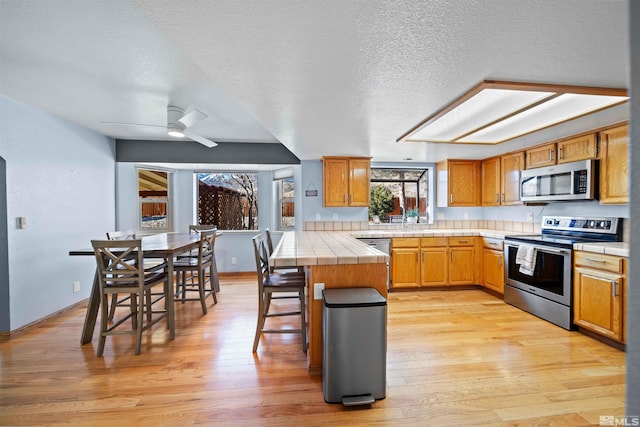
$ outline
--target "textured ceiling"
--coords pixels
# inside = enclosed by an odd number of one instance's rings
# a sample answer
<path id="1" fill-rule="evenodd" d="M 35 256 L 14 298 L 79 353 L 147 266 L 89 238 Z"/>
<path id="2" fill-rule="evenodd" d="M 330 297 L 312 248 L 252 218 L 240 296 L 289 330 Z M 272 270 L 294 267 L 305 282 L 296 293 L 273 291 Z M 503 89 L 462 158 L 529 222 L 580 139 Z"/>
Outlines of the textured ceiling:
<path id="1" fill-rule="evenodd" d="M 365 155 L 382 162 L 409 158 L 429 162 L 448 157 L 479 158 L 505 148 L 416 143 L 399 145 L 394 140 L 413 126 L 484 79 L 491 79 L 628 88 L 628 1 L 618 0 L 450 0 L 229 0 L 177 2 L 173 0 L 102 1 L 66 0 L 1 0 L 0 85 L 1 93 L 114 137 L 158 139 L 166 137 L 161 130 L 129 126 L 104 125 L 100 120 L 160 124 L 165 122 L 168 102 L 187 108 L 196 106 L 211 117 L 193 129 L 214 140 L 271 142 L 280 141 L 302 160 L 328 155 Z"/>

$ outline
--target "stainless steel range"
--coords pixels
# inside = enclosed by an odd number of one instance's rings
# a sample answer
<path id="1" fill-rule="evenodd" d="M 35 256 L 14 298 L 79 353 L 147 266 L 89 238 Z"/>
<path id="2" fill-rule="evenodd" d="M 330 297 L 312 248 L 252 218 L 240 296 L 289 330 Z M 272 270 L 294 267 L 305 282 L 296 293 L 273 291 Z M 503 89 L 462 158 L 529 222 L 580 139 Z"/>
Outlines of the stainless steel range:
<path id="1" fill-rule="evenodd" d="M 572 315 L 573 283 L 573 244 L 584 242 L 605 242 L 620 241 L 622 236 L 622 219 L 616 218 L 560 217 L 544 216 L 542 222 L 542 235 L 522 235 L 505 237 L 505 280 L 504 301 L 569 330 L 573 328 Z"/>

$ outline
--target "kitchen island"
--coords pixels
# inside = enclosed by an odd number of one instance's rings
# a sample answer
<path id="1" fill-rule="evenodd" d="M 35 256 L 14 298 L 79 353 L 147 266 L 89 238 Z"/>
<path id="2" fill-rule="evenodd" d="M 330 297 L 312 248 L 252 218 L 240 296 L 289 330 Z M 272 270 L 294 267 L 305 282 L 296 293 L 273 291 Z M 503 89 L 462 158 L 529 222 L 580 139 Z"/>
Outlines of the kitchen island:
<path id="1" fill-rule="evenodd" d="M 293 231 L 285 232 L 270 258 L 271 265 L 275 267 L 304 267 L 307 275 L 307 294 L 308 344 L 307 359 L 310 372 L 319 374 L 322 363 L 322 312 L 323 306 L 322 289 L 337 288 L 366 287 L 375 288 L 382 296 L 387 297 L 387 268 L 388 256 L 345 233 L 337 232 Z"/>

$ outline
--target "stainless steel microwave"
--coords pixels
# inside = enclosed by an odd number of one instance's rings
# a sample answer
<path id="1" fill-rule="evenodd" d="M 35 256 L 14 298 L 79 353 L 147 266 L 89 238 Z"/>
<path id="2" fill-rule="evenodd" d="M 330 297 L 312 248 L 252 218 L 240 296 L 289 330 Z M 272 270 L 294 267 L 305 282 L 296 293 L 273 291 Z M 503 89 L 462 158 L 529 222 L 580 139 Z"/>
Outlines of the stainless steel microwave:
<path id="1" fill-rule="evenodd" d="M 525 170 L 521 172 L 520 185 L 520 199 L 524 202 L 541 202 L 575 200 L 589 200 L 597 198 L 597 192 L 596 188 L 597 160 L 585 160 L 552 166 Z"/>

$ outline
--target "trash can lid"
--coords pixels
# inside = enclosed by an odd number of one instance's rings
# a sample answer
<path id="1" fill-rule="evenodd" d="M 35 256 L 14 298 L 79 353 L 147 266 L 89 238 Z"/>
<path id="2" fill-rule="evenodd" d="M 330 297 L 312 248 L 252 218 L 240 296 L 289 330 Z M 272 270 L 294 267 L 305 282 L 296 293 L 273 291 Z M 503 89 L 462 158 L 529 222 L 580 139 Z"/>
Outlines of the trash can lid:
<path id="1" fill-rule="evenodd" d="M 352 307 L 375 306 L 382 306 L 386 305 L 386 300 L 376 289 L 365 287 L 363 288 L 341 288 L 323 289 L 324 303 L 326 307 Z"/>

